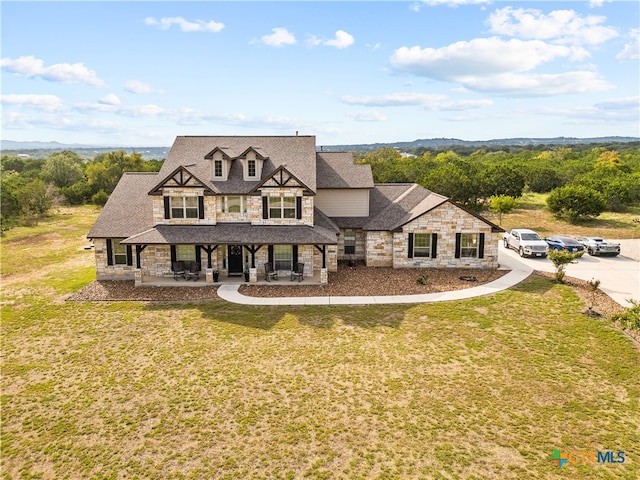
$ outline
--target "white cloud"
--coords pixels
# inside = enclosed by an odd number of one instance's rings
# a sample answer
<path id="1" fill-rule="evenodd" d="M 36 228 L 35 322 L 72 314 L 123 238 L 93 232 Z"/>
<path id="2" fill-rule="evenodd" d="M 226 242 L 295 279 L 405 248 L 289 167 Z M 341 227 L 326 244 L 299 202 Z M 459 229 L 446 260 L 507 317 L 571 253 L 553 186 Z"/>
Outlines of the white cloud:
<path id="1" fill-rule="evenodd" d="M 612 38 L 618 37 L 618 33 L 614 28 L 601 25 L 607 18 L 603 16 L 588 15 L 584 17 L 572 10 L 556 10 L 544 15 L 541 10 L 505 7 L 494 12 L 489 16 L 488 22 L 491 32 L 498 34 L 527 39 L 548 40 L 560 43 L 595 45 L 601 44 Z"/>
<path id="2" fill-rule="evenodd" d="M 629 110 L 637 112 L 640 108 L 640 97 L 636 96 L 637 97 L 629 97 L 612 99 L 597 103 L 595 105 L 598 109 L 607 110 Z"/>
<path id="3" fill-rule="evenodd" d="M 153 87 L 150 84 L 135 80 L 131 80 L 126 82 L 125 86 L 125 90 L 132 93 L 139 94 L 164 93 L 164 91 Z"/>
<path id="4" fill-rule="evenodd" d="M 361 112 L 350 112 L 346 114 L 348 117 L 352 118 L 357 121 L 362 122 L 383 122 L 387 120 L 385 116 L 379 112 L 375 110 L 369 110 Z"/>
<path id="5" fill-rule="evenodd" d="M 331 46 L 335 47 L 339 49 L 343 49 L 351 46 L 354 42 L 354 37 L 348 33 L 342 30 L 338 30 L 335 34 L 335 38 L 330 40 L 325 41 L 323 44 L 327 46 Z"/>
<path id="6" fill-rule="evenodd" d="M 605 3 L 611 2 L 613 0 L 590 0 L 589 3 L 589 7 L 591 8 L 595 8 L 602 7 L 604 4 Z"/>
<path id="7" fill-rule="evenodd" d="M 437 6 L 444 5 L 452 7 L 455 7 L 463 5 L 469 5 L 486 4 L 491 3 L 491 0 L 422 0 L 421 4 L 422 3 L 428 6 Z M 412 4 L 412 9 L 416 8 L 416 4 Z"/>
<path id="8" fill-rule="evenodd" d="M 0 59 L 0 66 L 10 72 L 29 77 L 39 77 L 46 80 L 64 83 L 81 83 L 92 86 L 99 87 L 104 87 L 105 83 L 97 77 L 95 71 L 89 69 L 82 63 L 77 63 L 73 64 L 63 63 L 45 66 L 43 60 L 35 58 L 34 56 L 22 56 L 15 59 L 7 58 Z"/>
<path id="9" fill-rule="evenodd" d="M 48 112 L 60 111 L 64 110 L 64 106 L 62 100 L 58 97 L 54 95 L 22 94 L 9 94 L 0 96 L 0 103 L 7 105 L 12 105 L 25 106 Z"/>
<path id="10" fill-rule="evenodd" d="M 116 106 L 121 104 L 121 102 L 119 98 L 114 94 L 109 94 L 98 100 L 100 104 Z"/>
<path id="11" fill-rule="evenodd" d="M 273 34 L 261 36 L 262 43 L 271 46 L 279 47 L 285 45 L 291 45 L 296 43 L 296 39 L 294 35 L 289 32 L 286 28 L 281 27 L 277 27 L 272 29 Z"/>
<path id="12" fill-rule="evenodd" d="M 119 103 L 109 103 L 108 101 L 110 96 L 106 96 L 97 103 L 79 103 L 74 105 L 74 108 L 80 111 L 98 111 L 104 113 L 113 113 L 119 115 L 130 117 L 140 117 L 144 116 L 149 117 L 155 117 L 163 115 L 168 112 L 162 107 L 153 104 L 141 105 L 122 105 Z"/>
<path id="13" fill-rule="evenodd" d="M 400 92 L 386 95 L 372 96 L 345 96 L 341 97 L 341 101 L 347 104 L 374 107 L 415 106 L 423 107 L 428 110 L 438 111 L 443 110 L 465 110 L 485 107 L 494 103 L 490 100 L 473 100 L 455 101 L 449 100 L 446 95 L 441 95 L 417 93 L 410 93 Z"/>
<path id="14" fill-rule="evenodd" d="M 456 80 L 461 77 L 470 75 L 487 76 L 503 73 L 529 71 L 540 65 L 559 58 L 567 58 L 571 60 L 579 60 L 589 55 L 584 49 L 549 44 L 541 41 L 525 41 L 514 39 L 506 41 L 496 37 L 457 42 L 441 48 L 402 47 L 396 50 L 390 60 L 391 64 L 397 71 L 415 74 L 441 80 Z"/>
<path id="15" fill-rule="evenodd" d="M 219 22 L 211 21 L 206 22 L 201 20 L 189 21 L 181 17 L 164 17 L 158 20 L 153 17 L 146 17 L 144 23 L 150 26 L 155 26 L 163 30 L 170 29 L 173 25 L 177 25 L 182 32 L 209 32 L 216 33 L 220 31 L 224 28 L 224 24 Z"/>
<path id="16" fill-rule="evenodd" d="M 622 51 L 615 56 L 618 61 L 631 61 L 640 59 L 640 29 L 632 29 L 629 35 L 632 39 L 632 42 L 626 43 Z"/>
<path id="17" fill-rule="evenodd" d="M 460 82 L 468 89 L 484 93 L 515 97 L 532 97 L 607 91 L 613 88 L 611 84 L 599 77 L 596 73 L 587 71 L 577 71 L 558 74 L 520 74 L 506 73 L 485 77 L 475 77 L 461 78 Z"/>

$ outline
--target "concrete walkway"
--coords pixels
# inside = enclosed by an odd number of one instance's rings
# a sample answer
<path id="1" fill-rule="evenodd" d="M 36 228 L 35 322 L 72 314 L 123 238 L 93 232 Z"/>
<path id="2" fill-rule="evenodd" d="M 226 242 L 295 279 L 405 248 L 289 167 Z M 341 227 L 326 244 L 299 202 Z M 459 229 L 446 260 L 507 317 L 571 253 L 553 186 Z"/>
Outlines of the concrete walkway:
<path id="1" fill-rule="evenodd" d="M 372 296 L 327 296 L 305 297 L 250 297 L 238 293 L 239 285 L 221 285 L 218 289 L 217 293 L 219 297 L 229 302 L 250 305 L 347 305 L 424 303 L 457 300 L 492 294 L 509 288 L 523 281 L 533 272 L 532 268 L 510 257 L 500 258 L 502 268 L 512 270 L 500 278 L 489 283 L 466 289 L 453 291 L 424 294 L 406 295 Z"/>

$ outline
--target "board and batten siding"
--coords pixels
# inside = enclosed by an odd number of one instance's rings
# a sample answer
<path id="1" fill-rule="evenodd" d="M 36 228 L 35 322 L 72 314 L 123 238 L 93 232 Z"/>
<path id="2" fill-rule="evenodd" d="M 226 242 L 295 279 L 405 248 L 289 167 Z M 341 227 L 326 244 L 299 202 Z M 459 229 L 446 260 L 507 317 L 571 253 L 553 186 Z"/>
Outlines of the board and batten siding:
<path id="1" fill-rule="evenodd" d="M 365 217 L 369 216 L 369 189 L 318 189 L 315 199 L 315 206 L 321 210 L 326 215 L 330 217 Z"/>

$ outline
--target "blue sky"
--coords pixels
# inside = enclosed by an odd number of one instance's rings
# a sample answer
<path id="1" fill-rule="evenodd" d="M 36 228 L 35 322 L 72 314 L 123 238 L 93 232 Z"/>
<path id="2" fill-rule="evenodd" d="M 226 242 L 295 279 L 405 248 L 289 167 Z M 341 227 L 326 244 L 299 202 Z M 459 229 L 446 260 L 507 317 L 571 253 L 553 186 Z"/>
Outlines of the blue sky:
<path id="1" fill-rule="evenodd" d="M 111 146 L 168 146 L 179 135 L 317 135 L 318 145 L 388 142 L 441 137 L 475 140 L 515 137 L 639 136 L 639 44 L 639 1 L 540 1 L 430 0 L 406 2 L 271 1 L 129 2 L 1 2 L 2 139 L 24 141 L 53 141 Z"/>

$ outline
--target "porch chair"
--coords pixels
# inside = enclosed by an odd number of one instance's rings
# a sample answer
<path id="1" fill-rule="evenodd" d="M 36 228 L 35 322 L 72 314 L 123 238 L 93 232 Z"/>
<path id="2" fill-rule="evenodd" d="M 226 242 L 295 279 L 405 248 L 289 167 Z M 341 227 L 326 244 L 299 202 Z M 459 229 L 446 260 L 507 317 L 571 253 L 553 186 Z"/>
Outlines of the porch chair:
<path id="1" fill-rule="evenodd" d="M 278 276 L 277 271 L 273 271 L 273 264 L 269 262 L 268 262 L 264 264 L 265 272 L 265 279 L 268 283 L 272 279 L 277 280 Z"/>
<path id="2" fill-rule="evenodd" d="M 299 262 L 294 270 L 291 271 L 291 281 L 293 281 L 296 277 L 300 283 L 301 280 L 302 282 L 304 271 L 304 265 L 306 265 L 302 262 Z"/>
<path id="3" fill-rule="evenodd" d="M 199 262 L 191 262 L 189 270 L 187 274 L 187 279 L 192 279 L 195 281 L 199 280 L 200 270 L 200 266 Z"/>
<path id="4" fill-rule="evenodd" d="M 180 261 L 177 261 L 172 264 L 173 268 L 173 272 L 174 280 L 176 280 L 177 281 L 179 277 L 186 278 L 185 276 L 186 274 L 184 266 L 184 262 Z"/>

